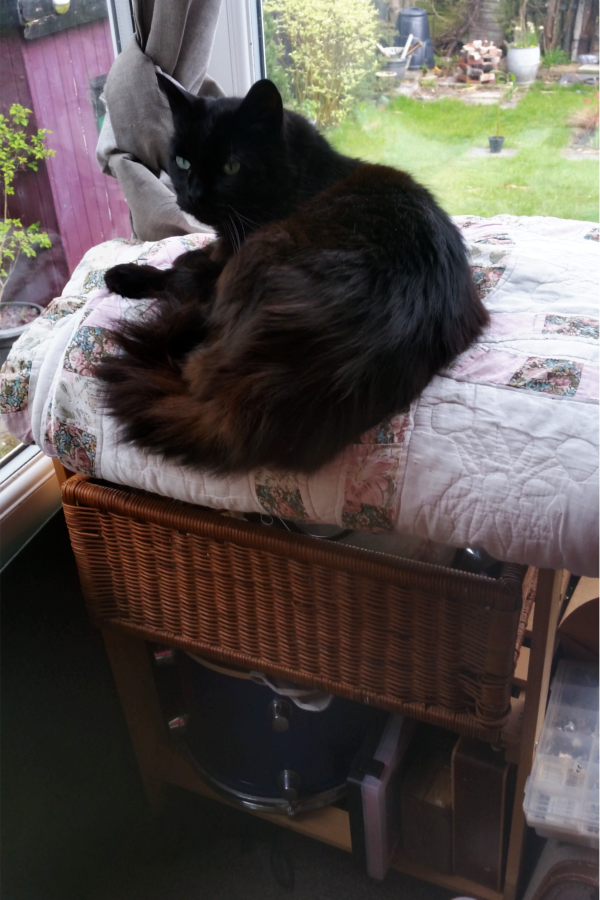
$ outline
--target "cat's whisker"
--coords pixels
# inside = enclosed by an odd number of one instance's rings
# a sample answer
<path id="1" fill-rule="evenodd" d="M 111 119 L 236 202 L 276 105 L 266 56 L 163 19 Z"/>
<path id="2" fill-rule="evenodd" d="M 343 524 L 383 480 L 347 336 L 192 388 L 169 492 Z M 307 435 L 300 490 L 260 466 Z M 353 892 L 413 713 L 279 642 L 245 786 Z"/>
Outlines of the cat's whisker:
<path id="1" fill-rule="evenodd" d="M 243 221 L 252 227 L 256 227 L 256 228 L 260 227 L 260 223 L 239 212 L 231 207 L 240 221 Z"/>
<path id="2" fill-rule="evenodd" d="M 227 222 L 224 222 L 224 227 L 231 244 L 234 251 L 235 253 L 235 244 L 233 235 L 230 227 Z"/>
<path id="3" fill-rule="evenodd" d="M 236 226 L 231 216 L 228 217 L 231 227 L 226 228 L 231 239 L 236 252 L 240 250 L 241 244 L 241 240 Z"/>
<path id="4" fill-rule="evenodd" d="M 246 238 L 246 229 L 244 225 L 244 223 L 239 213 L 231 206 L 230 207 L 230 208 L 239 221 L 244 241 Z"/>

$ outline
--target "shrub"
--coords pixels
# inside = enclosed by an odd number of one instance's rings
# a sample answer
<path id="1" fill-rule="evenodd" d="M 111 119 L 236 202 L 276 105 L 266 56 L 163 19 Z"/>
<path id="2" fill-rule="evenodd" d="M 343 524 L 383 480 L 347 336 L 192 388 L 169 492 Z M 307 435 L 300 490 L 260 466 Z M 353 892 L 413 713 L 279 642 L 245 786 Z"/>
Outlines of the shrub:
<path id="1" fill-rule="evenodd" d="M 554 49 L 549 49 L 543 54 L 542 61 L 542 66 L 545 68 L 549 68 L 553 66 L 570 64 L 571 60 L 570 56 L 561 48 L 552 48 Z"/>
<path id="2" fill-rule="evenodd" d="M 34 247 L 48 248 L 52 245 L 47 233 L 39 231 L 39 222 L 24 227 L 19 219 L 8 218 L 8 196 L 14 195 L 13 181 L 19 171 L 28 168 L 37 171 L 39 161 L 54 155 L 54 151 L 45 146 L 46 135 L 50 133 L 47 129 L 38 129 L 35 134 L 27 136 L 26 132 L 31 111 L 18 104 L 12 104 L 9 113 L 10 118 L 0 114 L 0 178 L 4 195 L 3 204 L 3 217 L 0 221 L 0 301 L 21 253 L 29 258 L 37 255 Z"/>
<path id="3" fill-rule="evenodd" d="M 598 93 L 593 100 L 590 98 L 584 98 L 583 102 L 587 105 L 573 113 L 569 119 L 568 124 L 592 135 L 598 129 L 599 123 L 599 104 Z"/>
<path id="4" fill-rule="evenodd" d="M 365 97 L 372 87 L 372 80 L 376 66 L 375 45 L 384 27 L 371 0 L 347 0 L 341 5 L 337 6 L 323 0 L 265 0 L 264 7 L 266 17 L 272 17 L 272 24 L 265 23 L 267 43 L 271 34 L 277 51 L 267 50 L 271 63 L 269 70 L 276 82 L 281 82 L 283 69 L 294 108 L 316 121 L 321 127 L 339 124 L 354 103 Z"/>

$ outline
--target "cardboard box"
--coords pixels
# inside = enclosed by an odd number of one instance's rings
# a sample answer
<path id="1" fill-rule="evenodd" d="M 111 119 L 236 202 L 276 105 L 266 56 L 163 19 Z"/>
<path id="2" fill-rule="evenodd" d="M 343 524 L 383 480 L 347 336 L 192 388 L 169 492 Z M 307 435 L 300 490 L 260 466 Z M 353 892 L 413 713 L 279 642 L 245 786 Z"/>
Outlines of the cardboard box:
<path id="1" fill-rule="evenodd" d="M 569 602 L 558 628 L 558 633 L 565 656 L 570 659 L 593 661 L 598 660 L 599 648 L 599 578 L 581 577 Z"/>
<path id="2" fill-rule="evenodd" d="M 497 891 L 502 891 L 508 841 L 516 770 L 506 762 L 502 752 L 495 750 L 488 744 L 461 735 L 452 755 L 453 842 L 454 873 Z"/>
<path id="3" fill-rule="evenodd" d="M 450 874 L 452 870 L 452 801 L 451 756 L 458 737 L 450 732 L 440 733 L 426 731 L 418 735 L 413 750 L 418 752 L 407 770 L 402 787 L 402 843 L 404 856 L 411 861 L 442 873 Z"/>

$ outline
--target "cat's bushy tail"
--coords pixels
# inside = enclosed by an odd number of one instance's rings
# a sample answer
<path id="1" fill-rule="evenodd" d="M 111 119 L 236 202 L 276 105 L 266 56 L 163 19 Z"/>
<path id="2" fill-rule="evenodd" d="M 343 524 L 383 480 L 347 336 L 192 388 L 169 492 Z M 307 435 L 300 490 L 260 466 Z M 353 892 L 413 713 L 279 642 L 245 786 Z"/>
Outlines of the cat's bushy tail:
<path id="1" fill-rule="evenodd" d="M 192 302 L 182 303 L 174 298 L 167 297 L 156 302 L 142 318 L 123 321 L 110 337 L 123 353 L 119 356 L 103 358 L 97 374 L 104 384 L 103 403 L 108 413 L 115 417 L 121 426 L 120 434 L 126 442 L 135 442 L 157 452 L 164 452 L 165 448 L 160 436 L 164 431 L 165 404 L 173 412 L 177 406 L 179 414 L 178 429 L 186 424 L 181 421 L 181 412 L 188 407 L 186 396 L 188 387 L 182 376 L 182 362 L 188 353 L 202 343 L 207 333 L 206 315 L 202 306 Z"/>

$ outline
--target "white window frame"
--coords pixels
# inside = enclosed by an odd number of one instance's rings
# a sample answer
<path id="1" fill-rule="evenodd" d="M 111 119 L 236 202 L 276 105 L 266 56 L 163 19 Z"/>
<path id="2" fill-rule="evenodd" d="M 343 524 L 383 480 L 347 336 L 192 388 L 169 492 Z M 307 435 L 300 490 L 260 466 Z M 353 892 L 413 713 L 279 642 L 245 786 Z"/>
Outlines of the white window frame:
<path id="1" fill-rule="evenodd" d="M 266 66 L 264 52 L 264 40 L 260 0 L 222 0 L 221 10 L 217 26 L 211 59 L 209 63 L 208 74 L 218 82 L 228 96 L 244 96 L 255 81 L 266 76 Z"/>
<path id="2" fill-rule="evenodd" d="M 52 461 L 34 446 L 24 446 L 0 466 L 0 571 L 12 560 L 58 510 L 61 505 L 60 490 Z M 255 81 L 266 76 L 261 0 L 223 0 L 212 56 L 209 65 L 209 74 L 218 82 L 228 95 L 243 96 Z M 130 0 L 107 0 L 107 4 L 115 56 L 125 47 L 133 34 Z"/>
<path id="3" fill-rule="evenodd" d="M 24 446 L 21 451 L 5 463 L 0 470 L 0 569 L 4 568 L 23 548 L 59 509 L 61 505 L 61 495 L 52 460 L 44 455 L 36 446 Z"/>

